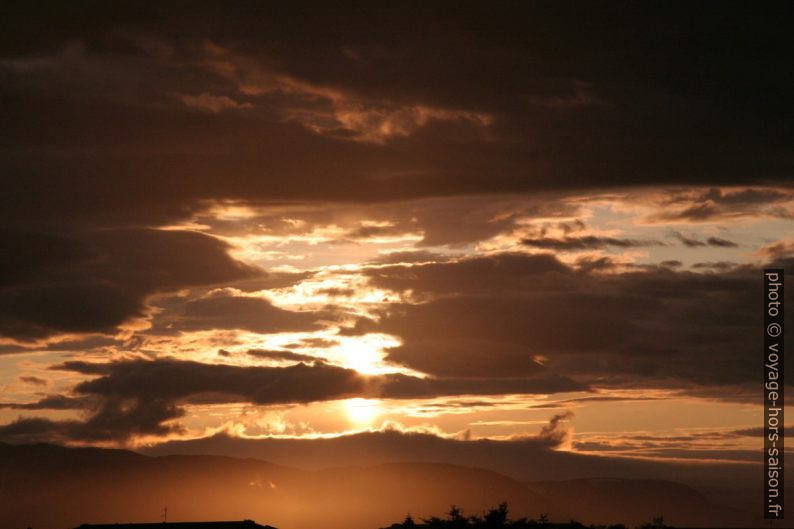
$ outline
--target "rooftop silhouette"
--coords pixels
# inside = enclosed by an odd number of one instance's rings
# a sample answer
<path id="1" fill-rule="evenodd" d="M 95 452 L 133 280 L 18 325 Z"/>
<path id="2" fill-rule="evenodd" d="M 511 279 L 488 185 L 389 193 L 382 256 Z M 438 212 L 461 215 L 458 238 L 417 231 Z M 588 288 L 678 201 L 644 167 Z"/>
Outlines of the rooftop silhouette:
<path id="1" fill-rule="evenodd" d="M 252 520 L 244 520 L 240 521 L 213 521 L 203 522 L 199 521 L 191 522 L 166 522 L 144 523 L 127 523 L 105 524 L 83 524 L 74 529 L 152 529 L 156 528 L 161 529 L 277 529 L 268 525 L 261 525 Z"/>

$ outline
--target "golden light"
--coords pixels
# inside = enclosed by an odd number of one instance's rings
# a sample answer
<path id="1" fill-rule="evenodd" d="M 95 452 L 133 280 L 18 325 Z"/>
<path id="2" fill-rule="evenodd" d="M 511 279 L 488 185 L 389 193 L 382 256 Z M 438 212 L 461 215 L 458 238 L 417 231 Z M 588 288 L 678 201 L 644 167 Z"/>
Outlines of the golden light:
<path id="1" fill-rule="evenodd" d="M 335 337 L 340 343 L 336 346 L 328 349 L 328 357 L 343 367 L 353 369 L 365 375 L 371 375 L 391 373 L 403 373 L 413 375 L 422 375 L 412 370 L 395 365 L 391 365 L 384 361 L 385 349 L 400 345 L 400 341 L 389 335 L 372 333 L 363 336 L 345 337 Z"/>
<path id="2" fill-rule="evenodd" d="M 375 399 L 353 398 L 344 401 L 344 407 L 348 417 L 353 424 L 359 427 L 372 426 L 373 422 L 381 413 L 381 402 Z"/>

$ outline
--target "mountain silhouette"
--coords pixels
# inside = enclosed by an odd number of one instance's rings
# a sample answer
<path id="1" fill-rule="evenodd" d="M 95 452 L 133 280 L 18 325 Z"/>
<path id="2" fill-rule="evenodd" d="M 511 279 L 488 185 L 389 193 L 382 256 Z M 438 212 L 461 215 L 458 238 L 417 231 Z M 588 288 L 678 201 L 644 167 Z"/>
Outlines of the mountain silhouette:
<path id="1" fill-rule="evenodd" d="M 438 463 L 392 463 L 364 467 L 350 466 L 308 471 L 268 463 L 262 460 L 200 455 L 150 457 L 128 451 L 91 448 L 67 448 L 51 445 L 0 445 L 0 526 L 62 529 L 88 523 L 156 522 L 164 505 L 168 505 L 169 520 L 215 520 L 248 518 L 283 529 L 301 529 L 320 526 L 331 529 L 369 529 L 388 526 L 408 513 L 419 518 L 446 512 L 451 504 L 460 505 L 466 514 L 478 514 L 506 500 L 515 516 L 538 516 L 542 511 L 552 520 L 578 519 L 583 522 L 620 522 L 633 526 L 662 514 L 676 526 L 694 525 L 729 526 L 750 525 L 743 514 L 714 504 L 689 487 L 671 482 L 615 480 L 587 480 L 525 483 L 488 470 Z"/>
<path id="2" fill-rule="evenodd" d="M 463 441 L 419 433 L 408 433 L 386 430 L 375 432 L 366 432 L 324 439 L 290 439 L 280 438 L 246 439 L 222 434 L 198 439 L 170 441 L 142 450 L 148 455 L 193 454 L 250 457 L 299 468 L 314 469 L 349 465 L 370 466 L 385 463 L 412 462 L 430 462 L 486 468 L 521 481 L 563 480 L 610 477 L 614 478 L 672 480 L 690 485 L 700 489 L 721 488 L 728 484 L 757 484 L 757 490 L 749 495 L 755 500 L 761 492 L 758 480 L 761 470 L 759 466 L 716 461 L 666 461 L 632 458 L 588 455 L 570 451 L 554 450 L 532 438 L 507 442 L 482 439 Z M 758 508 L 754 500 L 752 509 Z"/>
<path id="3" fill-rule="evenodd" d="M 665 519 L 679 526 L 695 524 L 726 523 L 728 515 L 741 519 L 743 514 L 735 509 L 723 508 L 721 513 L 715 513 L 714 505 L 702 494 L 691 487 L 671 481 L 653 480 L 633 480 L 602 478 L 556 481 L 534 482 L 527 484 L 530 489 L 549 498 L 571 498 L 567 504 L 572 517 L 578 520 L 586 519 L 589 523 L 608 524 L 616 521 L 631 522 L 631 525 L 663 515 Z M 616 520 L 616 509 L 619 509 L 620 520 Z M 748 520 L 744 525 L 751 525 Z"/>

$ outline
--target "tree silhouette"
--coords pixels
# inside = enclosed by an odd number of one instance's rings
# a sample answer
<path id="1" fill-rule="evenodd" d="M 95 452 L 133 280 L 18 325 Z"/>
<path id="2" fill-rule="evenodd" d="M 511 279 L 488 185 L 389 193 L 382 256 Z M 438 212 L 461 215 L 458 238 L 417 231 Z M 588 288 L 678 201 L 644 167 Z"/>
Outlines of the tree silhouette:
<path id="1" fill-rule="evenodd" d="M 672 527 L 665 524 L 663 516 L 656 516 L 658 517 L 653 517 L 651 522 L 647 522 L 641 525 L 638 529 L 671 529 Z"/>
<path id="2" fill-rule="evenodd" d="M 513 520 L 508 517 L 508 504 L 504 502 L 480 515 L 465 516 L 461 508 L 455 505 L 451 506 L 445 519 L 434 516 L 427 519 L 423 519 L 421 524 L 416 523 L 409 513 L 403 522 L 391 525 L 386 529 L 627 529 L 625 525 L 615 524 L 607 526 L 603 525 L 592 525 L 586 526 L 574 520 L 564 523 L 554 523 L 549 520 L 548 513 L 541 513 L 538 520 L 523 518 Z M 663 518 L 657 517 L 637 529 L 673 529 L 664 524 Z"/>
<path id="3" fill-rule="evenodd" d="M 453 529 L 462 529 L 466 528 L 469 524 L 469 520 L 463 516 L 461 509 L 456 506 L 457 505 L 452 505 L 448 513 L 447 512 L 449 521 L 448 526 Z"/>
<path id="4" fill-rule="evenodd" d="M 495 508 L 493 508 L 485 514 L 484 520 L 487 527 L 503 527 L 507 521 L 508 507 L 506 502 L 503 502 Z"/>

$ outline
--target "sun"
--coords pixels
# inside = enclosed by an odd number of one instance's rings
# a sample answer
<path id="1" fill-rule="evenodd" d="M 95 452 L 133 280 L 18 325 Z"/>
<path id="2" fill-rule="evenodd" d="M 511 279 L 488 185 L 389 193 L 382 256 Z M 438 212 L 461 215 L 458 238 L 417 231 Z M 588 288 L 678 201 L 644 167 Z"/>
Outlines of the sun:
<path id="1" fill-rule="evenodd" d="M 400 371 L 398 367 L 384 363 L 385 349 L 399 345 L 399 341 L 390 336 L 381 334 L 369 334 L 362 336 L 339 338 L 340 342 L 338 346 L 330 351 L 331 355 L 336 356 L 341 365 L 347 368 L 353 369 L 365 375 L 374 375 Z"/>
<path id="2" fill-rule="evenodd" d="M 381 404 L 379 400 L 375 399 L 353 398 L 344 401 L 345 410 L 351 422 L 358 427 L 362 427 L 371 426 L 375 420 L 381 413 Z"/>

